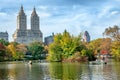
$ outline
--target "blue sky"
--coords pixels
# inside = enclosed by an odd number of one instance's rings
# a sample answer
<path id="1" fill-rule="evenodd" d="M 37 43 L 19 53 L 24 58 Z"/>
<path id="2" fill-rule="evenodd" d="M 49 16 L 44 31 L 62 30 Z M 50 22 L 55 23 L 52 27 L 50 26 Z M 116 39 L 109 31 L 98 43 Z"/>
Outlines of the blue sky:
<path id="1" fill-rule="evenodd" d="M 16 29 L 17 21 L 16 21 L 18 13 L 20 9 L 20 6 L 23 5 L 24 9 L 25 14 L 26 12 L 27 18 L 27 27 L 30 28 L 30 16 L 35 5 L 38 16 L 39 14 L 40 20 L 40 29 L 43 33 L 44 38 L 45 37 L 48 36 L 52 34 L 52 32 L 57 33 L 62 33 L 65 29 L 72 34 L 76 36 L 81 32 L 88 31 L 90 35 L 92 40 L 95 39 L 103 37 L 102 34 L 104 32 L 105 28 L 109 28 L 107 27 L 116 25 L 120 26 L 120 0 L 0 0 L 0 32 L 3 32 L 8 31 L 9 35 L 9 40 L 13 42 L 12 35 Z"/>

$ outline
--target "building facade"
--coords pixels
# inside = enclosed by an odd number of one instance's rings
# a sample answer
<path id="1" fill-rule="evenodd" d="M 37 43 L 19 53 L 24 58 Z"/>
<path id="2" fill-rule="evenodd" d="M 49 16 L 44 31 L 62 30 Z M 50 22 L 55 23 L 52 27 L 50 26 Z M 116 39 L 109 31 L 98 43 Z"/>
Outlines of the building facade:
<path id="1" fill-rule="evenodd" d="M 35 8 L 34 8 L 32 13 L 31 14 L 31 29 L 27 29 L 27 17 L 23 9 L 23 6 L 21 6 L 21 8 L 18 14 L 17 19 L 17 28 L 13 35 L 14 42 L 23 43 L 24 44 L 28 44 L 34 41 L 44 42 L 43 41 L 43 35 L 40 29 L 39 24 L 39 17 L 36 12 Z"/>
<path id="2" fill-rule="evenodd" d="M 0 39 L 5 39 L 3 40 L 8 41 L 8 32 L 7 31 L 5 32 L 0 32 Z"/>
<path id="3" fill-rule="evenodd" d="M 54 41 L 53 36 L 54 38 L 54 33 L 51 33 L 53 34 L 44 38 L 45 42 L 44 40 L 45 45 L 48 45 Z"/>
<path id="4" fill-rule="evenodd" d="M 89 41 L 90 43 L 90 36 L 88 32 L 89 31 L 85 31 L 83 37 L 83 41 L 88 43 Z"/>

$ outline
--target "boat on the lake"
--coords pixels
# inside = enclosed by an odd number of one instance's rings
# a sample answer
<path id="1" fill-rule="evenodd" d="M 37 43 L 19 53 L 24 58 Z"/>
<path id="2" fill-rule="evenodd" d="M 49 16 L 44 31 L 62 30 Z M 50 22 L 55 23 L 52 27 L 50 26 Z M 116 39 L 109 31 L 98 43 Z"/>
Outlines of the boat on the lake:
<path id="1" fill-rule="evenodd" d="M 32 64 L 32 61 L 29 61 L 28 64 Z"/>
<path id="2" fill-rule="evenodd" d="M 100 60 L 102 61 L 90 61 L 89 64 L 92 65 L 96 65 L 107 64 L 107 62 Z"/>

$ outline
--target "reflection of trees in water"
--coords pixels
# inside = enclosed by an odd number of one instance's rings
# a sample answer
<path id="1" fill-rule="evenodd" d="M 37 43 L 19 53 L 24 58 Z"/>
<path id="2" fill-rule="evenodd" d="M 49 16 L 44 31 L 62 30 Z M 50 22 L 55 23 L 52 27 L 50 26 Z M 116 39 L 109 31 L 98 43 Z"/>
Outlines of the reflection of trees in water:
<path id="1" fill-rule="evenodd" d="M 68 64 L 64 64 L 63 67 L 63 79 L 65 80 L 72 79 L 73 80 L 78 79 L 78 70 L 81 74 L 82 71 L 79 71 L 77 66 L 75 64 L 69 63 Z"/>
<path id="2" fill-rule="evenodd" d="M 4 69 L 0 68 L 0 80 L 4 80 L 8 74 L 8 70 L 6 69 Z M 6 68 L 6 66 L 3 67 Z"/>
<path id="3" fill-rule="evenodd" d="M 115 62 L 115 66 L 113 66 L 114 72 L 115 74 L 116 72 L 115 76 L 116 74 L 115 78 L 116 76 L 116 80 L 120 80 L 120 62 Z"/>
<path id="4" fill-rule="evenodd" d="M 50 74 L 48 68 L 49 63 L 40 63 L 40 67 L 38 68 L 42 68 L 42 72 L 41 70 L 40 72 L 41 77 L 40 80 L 42 79 L 45 80 L 49 80 L 50 79 L 50 75 L 48 74 Z"/>
<path id="5" fill-rule="evenodd" d="M 68 80 L 77 80 L 84 79 L 86 75 L 87 69 L 86 71 L 86 67 L 82 64 L 78 63 L 51 63 L 49 69 L 51 78 L 53 79 Z"/>
<path id="6" fill-rule="evenodd" d="M 38 64 L 34 64 L 34 63 L 31 65 L 27 65 L 27 72 L 26 72 L 29 79 L 26 80 L 39 80 L 44 78 L 43 70 L 43 66 Z"/>
<path id="7" fill-rule="evenodd" d="M 89 80 L 104 80 L 103 77 L 103 65 L 101 64 L 93 64 L 95 65 L 89 64 L 88 67 L 89 76 Z"/>
<path id="8" fill-rule="evenodd" d="M 39 80 L 44 78 L 43 73 L 42 66 L 37 64 L 29 65 L 30 64 L 19 63 L 21 64 L 17 63 L 7 64 L 9 63 L 5 64 L 2 64 L 0 67 L 0 80 Z"/>
<path id="9" fill-rule="evenodd" d="M 104 78 L 104 79 L 109 80 L 117 80 L 115 78 L 115 74 L 117 73 L 114 72 L 114 68 L 112 66 L 114 65 L 111 65 L 107 64 L 109 65 L 104 65 L 104 68 L 102 70 L 103 74 L 102 74 Z"/>
<path id="10" fill-rule="evenodd" d="M 116 64 L 116 61 L 115 63 L 113 62 L 107 64 L 93 65 L 88 66 L 89 75 L 89 79 L 92 80 L 120 80 L 120 62 Z"/>
<path id="11" fill-rule="evenodd" d="M 24 68 L 21 69 L 20 67 L 22 66 L 19 64 L 9 63 L 5 64 L 5 63 L 1 65 L 0 68 L 0 80 L 19 80 L 26 75 L 23 73 L 25 73 L 24 70 L 25 72 Z"/>
<path id="12" fill-rule="evenodd" d="M 50 63 L 49 68 L 50 73 L 50 77 L 54 79 L 62 79 L 63 75 L 63 68 L 62 70 L 63 66 L 62 68 L 62 63 Z"/>

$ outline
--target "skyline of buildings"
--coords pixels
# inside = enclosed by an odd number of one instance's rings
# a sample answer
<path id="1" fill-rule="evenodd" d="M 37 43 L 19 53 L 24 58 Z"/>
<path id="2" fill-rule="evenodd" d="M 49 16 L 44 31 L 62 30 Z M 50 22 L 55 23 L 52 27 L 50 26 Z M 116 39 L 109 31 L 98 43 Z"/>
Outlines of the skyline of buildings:
<path id="1" fill-rule="evenodd" d="M 54 35 L 54 33 L 51 34 L 53 35 L 47 36 L 43 38 L 43 35 L 40 29 L 40 28 L 39 24 L 40 26 L 39 16 L 37 14 L 35 7 L 34 7 L 32 12 L 31 15 L 30 19 L 32 20 L 30 20 L 31 28 L 29 29 L 27 29 L 27 16 L 24 11 L 22 4 L 19 12 L 17 16 L 17 22 L 16 20 L 17 24 L 17 27 L 14 33 L 13 34 L 14 43 L 15 42 L 21 43 L 28 44 L 34 41 L 39 41 L 43 42 L 43 40 L 45 44 L 48 45 L 54 41 L 53 39 Z M 85 31 L 83 37 L 83 41 L 86 42 L 90 42 L 90 36 L 88 32 L 89 31 Z M 0 32 L 0 39 L 4 39 L 4 40 L 8 41 L 8 37 L 9 39 L 7 31 L 5 32 Z"/>
<path id="2" fill-rule="evenodd" d="M 54 37 L 54 33 L 52 33 L 52 35 L 50 35 L 43 38 L 44 40 L 43 39 L 45 45 L 48 45 L 51 43 L 55 40 L 53 38 Z M 91 41 L 90 36 L 89 34 L 88 31 L 85 31 L 83 35 L 83 38 L 82 38 L 83 39 L 83 42 L 87 42 L 88 43 Z M 8 37 L 9 36 L 6 30 L 6 32 L 0 32 L 0 39 L 3 39 L 8 41 Z M 2 34 L 4 34 L 3 36 Z M 1 35 L 2 35 L 2 38 Z M 1 34 L 1 33 L 3 33 Z"/>

